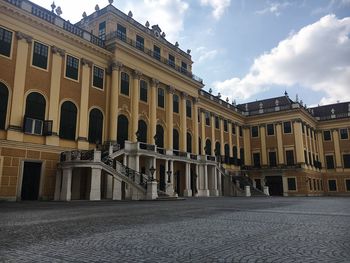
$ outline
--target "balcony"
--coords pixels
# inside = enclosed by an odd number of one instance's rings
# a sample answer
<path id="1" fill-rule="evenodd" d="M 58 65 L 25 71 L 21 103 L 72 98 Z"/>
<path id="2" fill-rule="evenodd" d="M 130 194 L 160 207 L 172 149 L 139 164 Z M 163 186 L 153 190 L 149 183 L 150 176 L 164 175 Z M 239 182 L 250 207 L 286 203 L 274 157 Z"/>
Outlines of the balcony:
<path id="1" fill-rule="evenodd" d="M 106 35 L 106 41 L 120 40 L 121 41 L 136 49 L 152 58 L 153 59 L 159 61 L 163 64 L 168 66 L 168 67 L 173 69 L 182 74 L 201 84 L 203 84 L 203 80 L 190 72 L 189 72 L 183 68 L 174 64 L 174 62 L 165 58 L 160 56 L 159 53 L 158 53 L 146 48 L 142 45 L 142 48 L 140 47 L 139 42 L 129 38 L 123 33 L 119 31 L 115 31 L 110 33 Z"/>

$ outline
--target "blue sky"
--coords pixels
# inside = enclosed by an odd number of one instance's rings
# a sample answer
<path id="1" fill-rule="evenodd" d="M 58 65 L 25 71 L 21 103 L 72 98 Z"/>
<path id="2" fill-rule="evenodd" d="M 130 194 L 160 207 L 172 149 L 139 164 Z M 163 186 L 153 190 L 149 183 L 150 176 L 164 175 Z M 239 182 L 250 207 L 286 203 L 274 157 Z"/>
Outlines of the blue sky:
<path id="1" fill-rule="evenodd" d="M 235 100 L 237 104 L 282 95 L 286 89 L 291 98 L 295 99 L 296 94 L 308 105 L 326 104 L 341 101 L 350 101 L 350 0 L 186 0 L 115 0 L 113 5 L 126 13 L 131 10 L 135 19 L 144 24 L 148 20 L 151 25 L 158 24 L 167 35 L 167 39 L 172 42 L 178 41 L 183 50 L 192 49 L 193 73 L 204 79 L 206 91 L 211 88 L 214 94 L 221 93 L 223 98 L 229 97 L 230 101 Z M 83 12 L 92 13 L 97 3 L 101 8 L 108 4 L 108 0 L 56 0 L 55 4 L 63 9 L 62 17 L 73 22 L 79 21 Z M 32 1 L 50 10 L 51 2 L 46 0 Z"/>

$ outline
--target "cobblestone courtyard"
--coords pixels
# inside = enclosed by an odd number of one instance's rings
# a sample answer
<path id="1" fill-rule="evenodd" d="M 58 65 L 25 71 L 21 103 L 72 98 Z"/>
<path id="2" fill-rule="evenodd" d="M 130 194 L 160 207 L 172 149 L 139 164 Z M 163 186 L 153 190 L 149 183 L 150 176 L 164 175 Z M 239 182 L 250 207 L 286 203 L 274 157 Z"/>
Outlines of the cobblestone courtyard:
<path id="1" fill-rule="evenodd" d="M 350 262 L 350 198 L 326 198 L 226 198 L 188 199 L 184 201 L 140 202 L 75 202 L 67 203 L 45 202 L 0 203 L 0 262 L 7 262 L 220 262 Z"/>

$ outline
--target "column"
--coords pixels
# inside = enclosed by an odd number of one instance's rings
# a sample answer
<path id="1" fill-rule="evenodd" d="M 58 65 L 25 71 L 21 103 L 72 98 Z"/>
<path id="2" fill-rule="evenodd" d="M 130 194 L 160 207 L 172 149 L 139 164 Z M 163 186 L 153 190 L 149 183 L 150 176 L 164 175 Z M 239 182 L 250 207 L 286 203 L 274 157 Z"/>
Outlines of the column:
<path id="1" fill-rule="evenodd" d="M 192 196 L 192 189 L 190 187 L 191 184 L 190 183 L 191 178 L 190 171 L 190 163 L 185 163 L 185 183 L 184 196 Z"/>
<path id="2" fill-rule="evenodd" d="M 109 140 L 115 142 L 117 139 L 117 130 L 118 108 L 119 89 L 120 85 L 120 71 L 122 67 L 121 63 L 117 61 L 113 61 L 112 65 L 111 63 L 112 77 L 110 91 L 110 103 L 109 124 Z"/>
<path id="3" fill-rule="evenodd" d="M 215 136 L 215 117 L 213 113 L 209 114 L 211 115 L 211 147 L 212 145 L 211 150 L 211 155 L 214 156 L 215 156 L 215 143 L 216 145 Z"/>
<path id="4" fill-rule="evenodd" d="M 282 124 L 281 122 L 277 122 L 275 125 L 276 129 L 277 145 L 278 165 L 279 164 L 284 164 L 284 156 L 283 147 L 282 130 Z"/>
<path id="5" fill-rule="evenodd" d="M 23 139 L 22 127 L 23 123 L 23 117 L 24 95 L 24 91 L 26 79 L 26 75 L 28 56 L 28 44 L 32 42 L 32 37 L 20 32 L 16 32 L 17 44 L 17 50 L 16 63 L 15 67 L 16 69 L 14 77 L 14 85 L 13 90 L 11 107 L 10 122 L 7 135 L 8 140 L 22 141 Z"/>
<path id="6" fill-rule="evenodd" d="M 136 134 L 138 130 L 138 126 L 139 106 L 139 91 L 140 79 L 142 75 L 142 73 L 136 70 L 133 73 L 133 86 L 131 94 L 132 95 L 131 108 L 131 141 L 133 142 L 137 142 L 137 138 Z"/>
<path id="7" fill-rule="evenodd" d="M 307 128 L 309 132 L 308 144 L 309 142 L 309 149 L 311 156 L 310 165 L 314 165 L 313 158 L 313 146 L 312 142 L 311 133 L 312 131 L 310 127 Z"/>
<path id="8" fill-rule="evenodd" d="M 193 128 L 194 130 L 193 134 L 194 146 L 193 153 L 197 155 L 199 154 L 199 135 L 198 118 L 198 104 L 199 98 L 194 98 L 193 101 Z"/>
<path id="9" fill-rule="evenodd" d="M 236 134 L 236 138 L 237 154 L 237 159 L 241 159 L 240 150 L 240 141 L 239 128 L 239 124 L 237 123 L 235 124 Z"/>
<path id="10" fill-rule="evenodd" d="M 92 66 L 92 62 L 87 60 L 83 58 L 82 60 L 81 58 L 82 65 L 82 69 L 81 90 L 80 107 L 79 114 L 80 112 L 79 123 L 78 148 L 81 149 L 85 149 L 85 150 L 89 149 L 88 134 L 88 108 L 89 98 L 90 76 L 90 69 Z"/>
<path id="11" fill-rule="evenodd" d="M 152 79 L 151 84 L 151 90 L 150 112 L 150 135 L 151 141 L 150 139 L 151 144 L 156 144 L 154 137 L 156 135 L 157 117 L 157 93 L 159 84 L 159 80 L 155 79 Z"/>
<path id="12" fill-rule="evenodd" d="M 62 173 L 61 169 L 57 169 L 56 172 L 55 190 L 54 197 L 54 201 L 58 201 L 60 200 L 61 190 L 62 174 Z"/>
<path id="13" fill-rule="evenodd" d="M 248 126 L 244 126 L 243 129 L 244 148 L 244 155 L 245 165 L 250 166 L 251 164 L 251 155 L 250 138 L 250 127 Z"/>
<path id="14" fill-rule="evenodd" d="M 91 181 L 90 196 L 89 200 L 92 201 L 97 200 L 101 200 L 101 169 L 99 168 L 92 168 L 91 171 Z"/>
<path id="15" fill-rule="evenodd" d="M 293 123 L 293 127 L 295 139 L 295 146 L 296 154 L 295 152 L 296 158 L 296 160 L 298 164 L 303 163 L 305 163 L 304 152 L 302 133 L 302 124 L 301 120 L 294 120 Z M 306 145 L 307 147 L 307 142 Z"/>
<path id="16" fill-rule="evenodd" d="M 51 79 L 50 86 L 50 95 L 49 106 L 48 119 L 52 121 L 52 136 L 46 136 L 46 144 L 48 145 L 59 146 L 59 139 L 58 135 L 59 125 L 58 115 L 59 111 L 60 85 L 61 75 L 62 63 L 62 59 L 65 55 L 65 51 L 56 47 L 57 46 L 52 46 L 51 48 L 52 54 L 53 52 L 52 59 Z"/>
<path id="17" fill-rule="evenodd" d="M 268 165 L 267 155 L 266 140 L 266 129 L 265 124 L 261 125 L 260 126 L 260 133 L 261 147 L 262 165 Z"/>
<path id="18" fill-rule="evenodd" d="M 220 126 L 220 155 L 223 156 L 225 155 L 224 152 L 225 154 L 224 149 L 224 143 L 225 145 L 224 138 L 224 121 L 221 117 L 219 120 Z"/>
<path id="19" fill-rule="evenodd" d="M 168 150 L 172 150 L 173 148 L 173 95 L 175 90 L 174 87 L 168 86 L 167 89 L 166 111 L 166 115 L 167 131 L 167 148 Z"/>
<path id="20" fill-rule="evenodd" d="M 229 151 L 230 157 L 233 157 L 233 147 L 232 132 L 232 125 L 233 125 L 231 121 L 228 122 L 229 139 Z"/>
<path id="21" fill-rule="evenodd" d="M 61 193 L 60 200 L 63 201 L 70 201 L 71 199 L 71 188 L 72 172 L 72 168 L 68 167 L 70 168 L 63 168 L 62 181 Z"/>
<path id="22" fill-rule="evenodd" d="M 339 137 L 338 130 L 336 129 L 332 129 L 332 134 L 334 145 L 335 158 L 336 170 L 338 170 L 342 168 L 341 152 L 340 151 Z"/>
<path id="23" fill-rule="evenodd" d="M 322 167 L 325 167 L 325 160 L 323 146 L 323 142 L 322 133 L 319 129 L 316 133 L 318 145 L 319 160 L 320 160 Z"/>
<path id="24" fill-rule="evenodd" d="M 315 134 L 314 129 L 311 129 L 311 132 L 313 136 L 312 137 L 311 141 L 313 149 L 313 153 L 315 154 L 315 160 L 317 160 L 316 156 L 318 152 L 316 148 L 316 132 Z"/>
<path id="25" fill-rule="evenodd" d="M 202 155 L 206 155 L 205 148 L 206 144 L 206 140 L 205 125 L 205 113 L 201 108 L 201 145 L 202 143 L 201 147 Z"/>
<path id="26" fill-rule="evenodd" d="M 187 150 L 187 124 L 186 105 L 186 101 L 188 97 L 187 93 L 181 92 L 180 107 L 180 128 L 181 132 L 180 137 L 180 151 L 186 152 Z"/>
<path id="27" fill-rule="evenodd" d="M 208 181 L 208 167 L 205 163 L 204 168 L 204 188 L 205 196 L 209 196 Z"/>

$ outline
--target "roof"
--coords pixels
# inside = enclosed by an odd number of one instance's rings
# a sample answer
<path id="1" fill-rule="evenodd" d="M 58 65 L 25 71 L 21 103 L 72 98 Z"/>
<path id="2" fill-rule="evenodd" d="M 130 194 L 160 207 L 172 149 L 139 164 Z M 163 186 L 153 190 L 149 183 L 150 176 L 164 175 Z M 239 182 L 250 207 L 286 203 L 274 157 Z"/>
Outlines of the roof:
<path id="1" fill-rule="evenodd" d="M 261 107 L 265 109 L 274 107 L 279 106 L 292 105 L 290 104 L 295 103 L 287 96 L 281 96 L 279 97 L 271 98 L 257 101 L 251 102 L 246 103 L 237 105 L 237 109 L 238 108 L 243 111 L 252 111 L 259 110 Z"/>
<path id="2" fill-rule="evenodd" d="M 311 109 L 313 112 L 313 116 L 323 118 L 333 115 L 346 117 L 350 111 L 350 102 L 344 102 L 342 103 L 338 103 L 321 106 L 319 106 L 311 108 Z"/>

